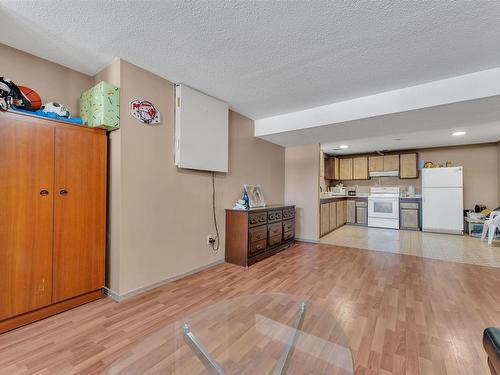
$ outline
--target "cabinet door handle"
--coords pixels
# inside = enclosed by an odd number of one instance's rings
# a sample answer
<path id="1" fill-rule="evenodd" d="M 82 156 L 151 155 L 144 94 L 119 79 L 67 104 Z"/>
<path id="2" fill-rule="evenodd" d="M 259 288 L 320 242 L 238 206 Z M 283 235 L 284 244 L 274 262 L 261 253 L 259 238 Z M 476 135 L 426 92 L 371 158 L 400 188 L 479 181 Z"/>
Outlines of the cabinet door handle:
<path id="1" fill-rule="evenodd" d="M 42 196 L 46 196 L 49 195 L 49 191 L 45 189 L 42 190 L 38 193 Z"/>
<path id="2" fill-rule="evenodd" d="M 63 189 L 59 191 L 60 195 L 64 196 L 68 194 L 68 191 L 64 189 Z"/>

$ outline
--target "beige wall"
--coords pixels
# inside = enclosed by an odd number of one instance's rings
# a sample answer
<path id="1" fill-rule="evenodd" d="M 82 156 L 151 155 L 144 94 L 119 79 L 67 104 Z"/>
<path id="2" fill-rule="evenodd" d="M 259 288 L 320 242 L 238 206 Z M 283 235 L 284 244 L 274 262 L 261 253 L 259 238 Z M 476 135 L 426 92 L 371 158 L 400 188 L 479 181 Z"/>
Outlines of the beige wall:
<path id="1" fill-rule="evenodd" d="M 224 259 L 225 208 L 231 207 L 241 196 L 244 183 L 260 183 L 263 187 L 267 203 L 283 203 L 284 197 L 285 149 L 254 137 L 254 121 L 230 110 L 229 117 L 229 174 L 216 174 L 217 200 L 217 215 L 221 240 L 221 249 L 216 253 L 206 244 L 208 234 L 215 234 L 212 219 L 211 173 L 176 169 L 174 162 L 174 87 L 173 83 L 119 59 L 114 60 L 107 68 L 92 77 L 0 44 L 1 74 L 19 84 L 28 86 L 38 91 L 44 101 L 58 101 L 68 106 L 74 115 L 78 113 L 79 95 L 102 79 L 121 87 L 121 129 L 110 133 L 109 152 L 110 160 L 108 226 L 107 285 L 116 293 L 123 294 L 172 278 Z M 148 99 L 157 105 L 162 115 L 162 124 L 158 126 L 145 126 L 128 115 L 129 100 L 142 97 Z"/>
<path id="2" fill-rule="evenodd" d="M 422 160 L 444 163 L 449 160 L 455 165 L 460 165 L 464 167 L 464 208 L 474 208 L 474 204 L 483 204 L 490 208 L 498 207 L 498 176 L 496 171 L 498 171 L 498 147 L 497 143 L 484 144 L 427 149 L 419 151 L 419 156 Z"/>
<path id="3" fill-rule="evenodd" d="M 80 94 L 92 86 L 94 82 L 92 77 L 65 67 L 34 56 L 2 44 L 0 44 L 0 75 L 6 78 L 10 79 L 18 85 L 30 87 L 40 94 L 43 103 L 54 101 L 59 102 L 67 106 L 73 116 L 79 116 L 79 102 Z"/>
<path id="4" fill-rule="evenodd" d="M 500 152 L 498 143 L 489 143 L 485 144 L 434 148 L 418 150 L 419 155 L 419 159 L 445 165 L 446 161 L 450 161 L 456 166 L 464 166 L 464 208 L 473 208 L 475 204 L 483 204 L 490 208 L 494 208 L 500 205 L 500 188 L 499 184 L 500 176 L 499 154 Z M 417 192 L 421 192 L 421 178 L 415 179 L 400 179 L 396 177 L 382 177 L 364 181 L 344 181 L 345 186 L 358 186 L 358 191 L 367 192 L 371 186 L 377 185 L 390 186 L 400 186 L 404 192 L 409 185 L 415 185 Z"/>
<path id="5" fill-rule="evenodd" d="M 120 228 L 111 232 L 111 245 L 116 235 L 119 246 L 119 280 L 110 279 L 110 288 L 121 295 L 176 276 L 224 259 L 224 244 L 225 208 L 232 207 L 235 201 L 241 196 L 244 183 L 258 183 L 262 185 L 266 201 L 270 203 L 283 203 L 284 185 L 285 153 L 283 148 L 254 137 L 254 122 L 234 112 L 229 114 L 229 174 L 216 174 L 217 200 L 217 215 L 221 240 L 221 248 L 217 254 L 206 244 L 208 235 L 216 233 L 212 223 L 211 188 L 211 173 L 177 169 L 174 164 L 174 85 L 170 82 L 122 60 L 120 68 L 121 101 L 120 160 L 111 159 L 120 167 L 121 190 L 118 194 L 113 188 L 113 194 L 121 195 L 121 206 L 118 212 Z M 157 105 L 162 114 L 162 124 L 158 126 L 147 126 L 128 116 L 128 103 L 134 98 L 145 98 Z M 115 220 L 113 211 L 111 221 Z"/>
<path id="6" fill-rule="evenodd" d="M 498 170 L 497 168 L 498 174 L 498 186 L 497 201 L 498 203 L 496 207 L 500 207 L 500 140 L 497 145 L 497 164 Z"/>
<path id="7" fill-rule="evenodd" d="M 120 262 L 121 216 L 121 149 L 121 130 L 119 129 L 109 133 L 108 140 L 108 158 L 109 162 L 108 167 L 108 201 L 107 222 L 108 226 L 107 235 L 106 274 L 106 285 L 119 285 Z M 110 65 L 94 76 L 94 85 L 102 81 L 106 81 L 116 86 L 120 87 L 120 69 L 121 59 L 115 59 Z"/>
<path id="8" fill-rule="evenodd" d="M 320 227 L 319 226 L 319 187 L 320 175 L 319 171 L 320 157 L 320 147 L 318 143 L 309 145 L 288 147 L 285 150 L 285 204 L 296 204 L 296 235 L 297 239 L 314 242 L 319 240 Z"/>

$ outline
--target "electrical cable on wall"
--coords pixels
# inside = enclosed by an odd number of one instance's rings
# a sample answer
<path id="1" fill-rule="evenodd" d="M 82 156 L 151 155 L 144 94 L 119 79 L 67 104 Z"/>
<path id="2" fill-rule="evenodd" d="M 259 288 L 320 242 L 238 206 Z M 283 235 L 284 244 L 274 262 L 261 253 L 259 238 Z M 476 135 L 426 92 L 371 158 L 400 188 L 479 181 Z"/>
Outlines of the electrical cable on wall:
<path id="1" fill-rule="evenodd" d="M 213 216 L 214 224 L 216 232 L 216 236 L 215 241 L 212 245 L 214 252 L 216 252 L 219 250 L 220 244 L 218 227 L 216 213 L 216 199 L 215 178 L 215 173 L 216 172 L 212 171 L 212 196 Z"/>

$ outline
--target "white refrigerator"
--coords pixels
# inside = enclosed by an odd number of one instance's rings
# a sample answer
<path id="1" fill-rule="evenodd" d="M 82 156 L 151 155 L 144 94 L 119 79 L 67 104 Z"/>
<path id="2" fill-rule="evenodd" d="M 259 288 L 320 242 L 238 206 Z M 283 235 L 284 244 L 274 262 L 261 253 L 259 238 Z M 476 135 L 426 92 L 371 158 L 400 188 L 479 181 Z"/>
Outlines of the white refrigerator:
<path id="1" fill-rule="evenodd" d="M 422 226 L 423 231 L 453 234 L 463 234 L 463 167 L 451 167 L 447 168 L 422 168 Z"/>

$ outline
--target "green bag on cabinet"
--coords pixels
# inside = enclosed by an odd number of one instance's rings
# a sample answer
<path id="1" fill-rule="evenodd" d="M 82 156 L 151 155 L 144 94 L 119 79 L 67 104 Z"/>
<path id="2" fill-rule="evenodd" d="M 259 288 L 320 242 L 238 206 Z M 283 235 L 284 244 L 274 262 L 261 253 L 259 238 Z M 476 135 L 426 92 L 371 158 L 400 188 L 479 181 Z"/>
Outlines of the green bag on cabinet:
<path id="1" fill-rule="evenodd" d="M 120 88 L 103 81 L 81 94 L 80 101 L 80 116 L 87 126 L 92 127 L 103 128 L 107 130 L 114 130 L 120 127 Z"/>

